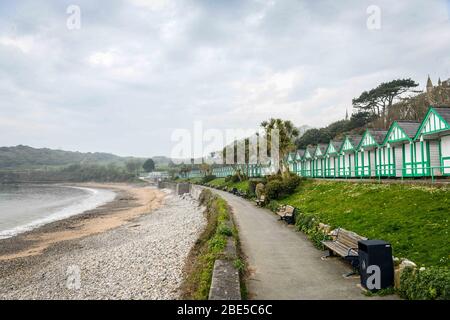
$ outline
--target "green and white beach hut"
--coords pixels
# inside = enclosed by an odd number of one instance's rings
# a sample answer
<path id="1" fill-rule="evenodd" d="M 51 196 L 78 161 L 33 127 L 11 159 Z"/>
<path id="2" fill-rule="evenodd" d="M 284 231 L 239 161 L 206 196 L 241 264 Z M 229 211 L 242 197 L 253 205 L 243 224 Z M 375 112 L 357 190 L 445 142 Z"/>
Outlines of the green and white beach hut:
<path id="1" fill-rule="evenodd" d="M 232 175 L 233 175 L 233 168 L 230 166 L 225 166 L 220 168 L 220 177 L 226 177 Z"/>
<path id="2" fill-rule="evenodd" d="M 314 172 L 313 176 L 319 178 L 323 178 L 325 170 L 324 171 L 325 164 L 324 166 L 325 158 L 325 153 L 327 148 L 327 144 L 318 144 L 315 148 L 313 157 L 314 161 Z"/>
<path id="3" fill-rule="evenodd" d="M 213 168 L 212 170 L 212 174 L 217 177 L 219 178 L 223 177 L 222 172 L 223 174 L 223 170 L 224 168 L 222 167 L 216 167 L 218 168 Z"/>
<path id="4" fill-rule="evenodd" d="M 364 133 L 360 142 L 357 148 L 356 171 L 357 176 L 362 177 L 372 177 L 376 176 L 376 167 L 377 159 L 376 155 L 378 150 L 381 146 L 386 136 L 387 130 L 367 129 Z"/>
<path id="5" fill-rule="evenodd" d="M 242 164 L 238 166 L 239 170 L 250 178 L 254 177 L 258 177 L 260 175 L 259 173 L 260 167 L 258 164 L 252 163 L 245 163 L 247 164 Z"/>
<path id="6" fill-rule="evenodd" d="M 420 122 L 408 121 L 394 121 L 390 127 L 383 143 L 383 147 L 380 150 L 379 157 L 377 162 L 380 166 L 379 173 L 380 176 L 410 177 L 413 176 L 414 156 L 414 138 L 420 125 Z"/>
<path id="7" fill-rule="evenodd" d="M 343 140 L 342 143 L 340 147 L 337 151 L 338 163 L 337 177 L 346 177 L 346 160 L 345 162 L 346 155 L 342 150 L 344 142 Z"/>
<path id="8" fill-rule="evenodd" d="M 342 173 L 341 177 L 356 177 L 356 155 L 357 147 L 362 139 L 362 135 L 346 135 L 341 147 L 340 151 L 341 157 L 339 157 L 339 164 L 340 174 L 342 168 Z"/>
<path id="9" fill-rule="evenodd" d="M 222 168 L 222 173 L 221 173 L 223 177 L 231 176 L 234 175 L 235 171 L 233 167 L 231 166 L 226 166 Z"/>
<path id="10" fill-rule="evenodd" d="M 417 176 L 443 175 L 450 176 L 450 107 L 430 107 L 414 138 L 415 154 L 415 160 L 413 174 Z"/>
<path id="11" fill-rule="evenodd" d="M 297 170 L 296 165 L 297 167 L 296 156 L 296 152 L 290 152 L 287 157 L 287 161 L 289 169 L 289 172 L 295 173 Z"/>
<path id="12" fill-rule="evenodd" d="M 248 164 L 248 173 L 249 177 L 260 177 L 261 175 L 261 169 L 259 164 Z"/>
<path id="13" fill-rule="evenodd" d="M 325 177 L 330 178 L 334 178 L 338 177 L 338 166 L 339 156 L 338 152 L 340 149 L 343 142 L 344 141 L 337 141 L 331 140 L 328 145 L 325 154 Z"/>
<path id="14" fill-rule="evenodd" d="M 313 160 L 312 156 L 314 153 L 314 149 L 315 148 L 308 146 L 304 153 L 302 162 L 303 172 L 302 176 L 307 177 L 312 177 L 313 175 Z"/>
<path id="15" fill-rule="evenodd" d="M 191 170 L 188 175 L 188 178 L 200 178 L 204 176 L 204 174 L 199 170 Z"/>
<path id="16" fill-rule="evenodd" d="M 297 150 L 296 155 L 296 159 L 295 157 L 296 163 L 296 171 L 295 173 L 300 176 L 302 176 L 303 168 L 302 164 L 304 163 L 302 161 L 305 151 L 304 149 L 299 149 L 301 150 Z"/>

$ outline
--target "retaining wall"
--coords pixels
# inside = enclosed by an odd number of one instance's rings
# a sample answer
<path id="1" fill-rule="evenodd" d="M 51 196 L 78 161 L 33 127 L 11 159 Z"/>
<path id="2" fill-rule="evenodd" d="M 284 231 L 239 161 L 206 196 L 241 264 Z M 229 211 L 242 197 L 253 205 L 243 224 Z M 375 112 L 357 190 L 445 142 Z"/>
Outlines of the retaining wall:
<path id="1" fill-rule="evenodd" d="M 203 189 L 203 187 L 196 185 L 191 184 L 190 187 L 190 192 L 191 196 L 195 199 L 199 199 L 199 197 Z"/>
<path id="2" fill-rule="evenodd" d="M 176 193 L 174 194 L 180 195 L 191 192 L 190 191 L 190 184 L 186 183 L 177 183 L 165 181 L 159 181 L 157 185 L 159 189 L 167 189 L 171 190 Z"/>
<path id="3" fill-rule="evenodd" d="M 239 272 L 234 263 L 238 258 L 237 247 L 233 238 L 228 238 L 223 259 L 219 259 L 215 261 L 209 295 L 209 300 L 241 300 L 240 276 Z M 232 229 L 234 228 L 233 218 L 230 215 L 230 220 L 227 225 Z"/>

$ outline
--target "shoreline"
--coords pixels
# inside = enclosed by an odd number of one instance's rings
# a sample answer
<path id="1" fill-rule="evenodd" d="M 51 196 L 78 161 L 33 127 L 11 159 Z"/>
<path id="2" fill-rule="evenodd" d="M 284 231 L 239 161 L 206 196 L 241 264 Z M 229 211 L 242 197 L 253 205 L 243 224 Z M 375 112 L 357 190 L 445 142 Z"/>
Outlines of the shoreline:
<path id="1" fill-rule="evenodd" d="M 85 194 L 85 198 L 60 208 L 56 212 L 51 212 L 44 216 L 40 217 L 36 217 L 30 221 L 25 221 L 21 224 L 9 228 L 4 230 L 0 231 L 0 240 L 9 239 L 54 222 L 59 221 L 73 217 L 98 208 L 115 200 L 117 196 L 117 191 L 114 191 L 110 188 L 96 188 L 84 185 L 82 186 L 72 184 L 68 185 L 62 184 L 54 184 L 50 185 L 28 185 L 40 188 L 43 187 L 63 188 L 79 190 L 83 191 Z M 107 192 L 105 194 L 98 196 L 95 195 L 103 192 Z"/>
<path id="2" fill-rule="evenodd" d="M 101 185 L 106 188 L 116 187 L 117 196 L 115 200 L 98 208 L 70 218 L 54 222 L 18 236 L 0 241 L 0 300 L 108 300 L 112 299 L 151 300 L 179 299 L 181 295 L 181 287 L 185 277 L 184 269 L 187 262 L 189 253 L 197 241 L 206 224 L 204 209 L 190 196 L 178 196 L 173 193 L 140 185 Z M 96 184 L 89 184 L 89 187 L 101 187 Z"/>
<path id="3" fill-rule="evenodd" d="M 162 204 L 162 195 L 156 195 L 156 191 L 152 192 L 148 197 L 140 190 L 144 187 L 136 187 L 132 184 L 112 183 L 63 183 L 54 185 L 73 187 L 101 189 L 109 190 L 115 192 L 115 198 L 111 201 L 94 208 L 62 219 L 49 222 L 32 229 L 5 239 L 0 239 L 0 262 L 21 258 L 25 258 L 42 254 L 46 249 L 52 245 L 65 241 L 80 239 L 86 236 L 104 232 L 117 227 L 138 216 L 148 209 L 149 212 L 158 207 Z M 102 223 L 102 227 L 95 227 L 94 224 Z M 146 190 L 154 190 L 149 188 Z"/>

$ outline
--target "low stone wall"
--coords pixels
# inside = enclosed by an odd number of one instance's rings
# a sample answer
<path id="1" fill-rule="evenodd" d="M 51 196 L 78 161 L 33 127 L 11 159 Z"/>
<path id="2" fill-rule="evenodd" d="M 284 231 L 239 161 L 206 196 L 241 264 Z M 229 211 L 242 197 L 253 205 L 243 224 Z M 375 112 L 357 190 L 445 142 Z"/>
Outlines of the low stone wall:
<path id="1" fill-rule="evenodd" d="M 229 238 L 225 250 L 223 259 L 217 259 L 214 264 L 213 272 L 210 290 L 208 300 L 241 300 L 240 277 L 238 269 L 235 267 L 234 262 L 238 257 L 236 245 L 233 238 Z M 202 191 L 206 187 L 190 184 L 190 194 L 194 199 L 198 199 Z M 234 225 L 231 219 L 228 226 L 233 229 Z"/>
<path id="2" fill-rule="evenodd" d="M 159 189 L 167 189 L 171 190 L 176 193 L 174 194 L 181 195 L 191 192 L 190 191 L 190 184 L 186 183 L 177 183 L 165 181 L 159 181 L 157 185 Z"/>
<path id="3" fill-rule="evenodd" d="M 190 193 L 190 184 L 188 183 L 178 183 L 176 187 L 176 192 L 178 195 L 187 194 L 185 193 Z"/>
<path id="4" fill-rule="evenodd" d="M 191 196 L 195 199 L 199 199 L 199 197 L 203 189 L 203 187 L 196 185 L 191 184 L 190 187 L 190 192 Z"/>
<path id="5" fill-rule="evenodd" d="M 210 291 L 209 294 L 209 300 L 241 300 L 240 281 L 240 277 L 238 269 L 235 267 L 234 262 L 238 258 L 237 249 L 233 238 L 229 238 L 227 242 L 227 246 L 224 253 L 224 259 L 219 259 L 215 261 Z M 230 229 L 234 226 L 230 221 Z"/>
<path id="6" fill-rule="evenodd" d="M 238 258 L 238 253 L 234 238 L 229 238 L 224 253 L 224 258 L 216 260 L 214 266 L 212 280 L 209 295 L 209 300 L 241 300 L 240 276 L 239 272 L 234 263 Z M 228 221 L 228 226 L 231 230 L 235 227 L 230 213 L 230 221 Z"/>
<path id="7" fill-rule="evenodd" d="M 213 274 L 209 296 L 209 300 L 241 300 L 240 286 L 239 277 L 239 271 L 234 267 L 233 261 L 220 259 L 215 261 Z"/>

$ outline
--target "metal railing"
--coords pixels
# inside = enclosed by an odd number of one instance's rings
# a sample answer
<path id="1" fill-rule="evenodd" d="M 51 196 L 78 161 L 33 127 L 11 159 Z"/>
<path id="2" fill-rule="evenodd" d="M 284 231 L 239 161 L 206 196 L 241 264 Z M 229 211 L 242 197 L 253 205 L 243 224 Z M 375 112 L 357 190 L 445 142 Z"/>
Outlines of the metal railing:
<path id="1" fill-rule="evenodd" d="M 386 178 L 398 178 L 402 180 L 413 178 L 431 178 L 432 182 L 435 182 L 437 177 L 450 176 L 450 166 L 423 166 L 420 164 L 413 164 L 410 166 L 398 168 L 391 164 L 387 165 L 379 165 L 374 168 L 371 168 L 367 166 L 362 167 L 348 168 L 350 167 L 340 168 L 306 169 L 299 170 L 296 172 L 299 176 L 315 178 L 340 179 L 366 179 L 375 178 L 379 180 Z"/>
<path id="2" fill-rule="evenodd" d="M 406 167 L 396 168 L 394 164 L 380 164 L 375 166 L 339 167 L 330 168 L 324 167 L 319 169 L 315 168 L 306 169 L 297 167 L 294 173 L 300 176 L 310 178 L 343 179 L 368 179 L 375 178 L 379 180 L 386 178 L 410 179 L 411 178 L 431 178 L 432 182 L 435 182 L 437 177 L 446 176 L 450 176 L 450 166 L 427 166 L 420 163 L 407 163 Z M 213 174 L 221 178 L 226 177 L 235 173 L 235 171 L 229 170 L 213 170 Z M 266 176 L 267 175 L 262 168 L 258 168 L 258 170 L 249 170 L 249 176 L 250 178 Z M 201 177 L 202 175 L 194 171 L 192 177 Z"/>

